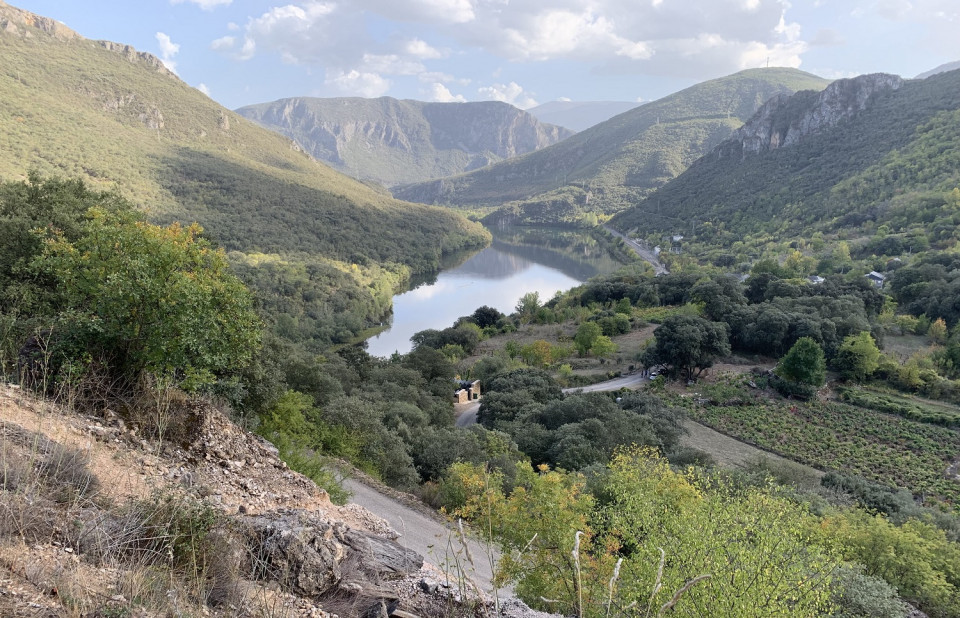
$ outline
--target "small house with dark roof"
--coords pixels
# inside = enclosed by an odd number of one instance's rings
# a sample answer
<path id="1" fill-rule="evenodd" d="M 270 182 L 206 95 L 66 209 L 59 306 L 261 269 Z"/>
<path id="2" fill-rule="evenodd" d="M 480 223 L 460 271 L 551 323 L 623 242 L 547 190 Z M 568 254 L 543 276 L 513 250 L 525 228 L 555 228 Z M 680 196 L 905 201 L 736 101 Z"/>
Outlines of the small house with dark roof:
<path id="1" fill-rule="evenodd" d="M 871 272 L 864 276 L 869 280 L 876 286 L 879 288 L 883 287 L 886 277 L 886 276 L 881 273 L 875 271 L 871 271 Z"/>
<path id="2" fill-rule="evenodd" d="M 479 380 L 470 381 L 458 380 L 454 380 L 455 387 L 454 398 L 454 403 L 466 403 L 470 401 L 479 399 L 481 392 Z"/>

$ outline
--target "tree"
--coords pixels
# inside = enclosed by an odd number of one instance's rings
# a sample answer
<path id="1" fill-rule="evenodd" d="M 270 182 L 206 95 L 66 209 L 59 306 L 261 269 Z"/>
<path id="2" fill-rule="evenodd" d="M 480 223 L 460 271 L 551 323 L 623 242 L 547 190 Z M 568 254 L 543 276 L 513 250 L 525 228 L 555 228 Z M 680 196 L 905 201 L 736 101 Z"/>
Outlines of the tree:
<path id="1" fill-rule="evenodd" d="M 930 326 L 927 332 L 929 338 L 936 343 L 943 344 L 947 338 L 948 330 L 945 322 L 943 318 L 937 318 Z"/>
<path id="2" fill-rule="evenodd" d="M 845 378 L 861 381 L 865 379 L 877 369 L 881 353 L 869 332 L 863 331 L 856 335 L 850 335 L 845 338 L 834 361 L 837 368 L 843 373 Z"/>
<path id="3" fill-rule="evenodd" d="M 73 242 L 59 231 L 49 232 L 42 255 L 35 260 L 34 268 L 58 281 L 65 298 L 59 320 L 67 327 L 61 350 L 68 356 L 88 355 L 103 360 L 121 377 L 134 381 L 144 371 L 173 378 L 188 391 L 244 366 L 259 346 L 261 323 L 253 309 L 251 294 L 229 270 L 225 254 L 201 237 L 202 229 L 197 225 L 160 227 L 143 222 L 132 212 L 110 212 L 95 208 L 90 210 L 79 237 Z"/>
<path id="4" fill-rule="evenodd" d="M 776 370 L 777 375 L 787 380 L 816 387 L 821 387 L 825 383 L 826 363 L 823 351 L 819 344 L 810 337 L 801 337 L 781 360 Z"/>
<path id="5" fill-rule="evenodd" d="M 541 306 L 540 298 L 538 292 L 530 292 L 523 295 L 515 307 L 515 311 L 522 316 L 525 320 L 529 321 Z"/>
<path id="6" fill-rule="evenodd" d="M 672 373 L 693 378 L 712 365 L 716 358 L 730 354 L 728 327 L 725 323 L 712 322 L 695 316 L 674 315 L 669 317 L 654 331 L 655 343 L 644 352 L 643 361 L 646 366 L 667 365 Z"/>
<path id="7" fill-rule="evenodd" d="M 592 348 L 598 337 L 602 336 L 602 330 L 599 324 L 595 322 L 584 322 L 578 329 L 574 337 L 574 341 L 577 346 L 579 354 L 583 357 Z"/>
<path id="8" fill-rule="evenodd" d="M 472 315 L 473 320 L 481 329 L 493 326 L 496 326 L 497 322 L 504 317 L 500 311 L 494 308 L 485 305 L 476 309 Z"/>
<path id="9" fill-rule="evenodd" d="M 618 349 L 616 344 L 612 342 L 611 338 L 605 335 L 601 335 L 595 339 L 593 344 L 590 349 L 591 353 L 598 358 L 603 358 L 615 353 Z"/>

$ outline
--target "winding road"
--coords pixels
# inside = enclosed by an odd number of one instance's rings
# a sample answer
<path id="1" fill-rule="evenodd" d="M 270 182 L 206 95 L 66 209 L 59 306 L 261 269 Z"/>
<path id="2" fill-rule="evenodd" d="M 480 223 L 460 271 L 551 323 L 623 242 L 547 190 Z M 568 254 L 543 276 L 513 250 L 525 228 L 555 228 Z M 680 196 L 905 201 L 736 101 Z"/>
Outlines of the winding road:
<path id="1" fill-rule="evenodd" d="M 603 228 L 608 232 L 616 237 L 621 238 L 635 253 L 654 267 L 655 275 L 668 274 L 669 271 L 654 252 L 649 250 L 641 244 L 618 231 L 604 224 Z"/>

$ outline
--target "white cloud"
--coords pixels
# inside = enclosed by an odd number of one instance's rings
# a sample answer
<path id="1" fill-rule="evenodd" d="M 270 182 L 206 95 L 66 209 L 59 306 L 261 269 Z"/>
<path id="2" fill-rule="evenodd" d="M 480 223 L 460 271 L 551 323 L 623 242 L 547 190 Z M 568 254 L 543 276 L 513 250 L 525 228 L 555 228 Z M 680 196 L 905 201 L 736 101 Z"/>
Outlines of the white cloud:
<path id="1" fill-rule="evenodd" d="M 442 83 L 433 83 L 426 91 L 422 90 L 421 92 L 428 101 L 441 102 L 466 102 L 466 98 L 462 95 L 459 94 L 455 95 Z"/>
<path id="2" fill-rule="evenodd" d="M 202 9 L 206 11 L 211 11 L 218 6 L 227 6 L 231 4 L 233 0 L 170 0 L 172 4 L 180 4 L 186 1 L 197 5 Z"/>
<path id="3" fill-rule="evenodd" d="M 233 49 L 237 38 L 228 35 L 216 39 L 210 43 L 210 48 L 216 51 L 224 51 Z"/>
<path id="4" fill-rule="evenodd" d="M 390 81 L 375 73 L 360 72 L 355 70 L 347 72 L 336 72 L 327 75 L 325 83 L 337 89 L 343 94 L 348 96 L 379 97 L 387 93 L 390 87 Z"/>
<path id="5" fill-rule="evenodd" d="M 522 87 L 513 81 L 508 84 L 493 84 L 489 86 L 479 88 L 478 93 L 483 99 L 500 101 L 508 103 L 522 109 L 527 109 L 536 106 L 538 103 L 533 97 L 526 93 Z"/>
<path id="6" fill-rule="evenodd" d="M 351 4 L 362 10 L 368 10 L 397 21 L 449 24 L 462 24 L 473 21 L 476 17 L 475 6 L 482 3 L 477 0 L 352 0 Z M 506 5 L 502 0 L 495 0 L 489 4 L 495 5 L 499 4 Z"/>
<path id="7" fill-rule="evenodd" d="M 210 97 L 210 90 L 208 86 L 204 83 L 202 82 L 197 85 L 197 90 L 198 90 L 207 96 Z"/>
<path id="8" fill-rule="evenodd" d="M 275 5 L 249 20 L 243 28 L 242 46 L 239 36 L 218 38 L 211 46 L 242 59 L 265 53 L 277 54 L 286 62 L 321 68 L 334 77 L 356 75 L 355 80 L 366 80 L 365 90 L 380 90 L 377 80 L 362 76 L 417 76 L 423 84 L 450 84 L 450 79 L 430 79 L 421 75 L 437 72 L 430 62 L 451 56 L 451 49 L 467 54 L 482 53 L 511 62 L 570 60 L 590 65 L 596 73 L 618 74 L 641 73 L 703 79 L 766 64 L 798 67 L 808 46 L 802 39 L 801 25 L 789 19 L 789 0 L 699 0 L 638 2 L 634 0 L 358 0 L 286 0 L 287 4 Z M 911 0 L 923 4 L 939 3 L 948 8 L 954 0 Z M 509 88 L 493 86 L 491 91 L 509 98 Z M 867 3 L 902 3 L 906 0 L 861 0 Z M 506 77 L 495 77 L 495 81 L 508 81 Z"/>
<path id="9" fill-rule="evenodd" d="M 417 58 L 424 59 L 437 59 L 445 57 L 447 54 L 433 47 L 421 39 L 417 38 L 407 42 L 404 47 L 404 51 L 408 54 Z"/>
<path id="10" fill-rule="evenodd" d="M 422 72 L 416 77 L 423 83 L 429 84 L 434 82 L 443 84 L 455 81 L 454 76 L 443 72 Z"/>
<path id="11" fill-rule="evenodd" d="M 162 32 L 157 32 L 155 36 L 160 49 L 160 58 L 165 67 L 176 74 L 176 63 L 173 58 L 179 53 L 180 45 L 172 42 L 169 36 Z"/>
<path id="12" fill-rule="evenodd" d="M 364 54 L 362 58 L 361 65 L 362 70 L 368 72 L 393 75 L 416 75 L 425 71 L 425 67 L 421 63 L 405 59 L 398 55 L 394 54 L 379 55 L 373 54 Z"/>

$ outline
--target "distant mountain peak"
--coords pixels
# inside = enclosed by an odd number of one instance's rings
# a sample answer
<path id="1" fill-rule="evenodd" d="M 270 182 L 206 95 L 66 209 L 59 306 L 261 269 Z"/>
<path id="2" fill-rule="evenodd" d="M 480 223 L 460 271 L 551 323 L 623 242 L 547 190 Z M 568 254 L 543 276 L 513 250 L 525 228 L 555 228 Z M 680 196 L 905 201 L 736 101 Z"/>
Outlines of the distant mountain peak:
<path id="1" fill-rule="evenodd" d="M 960 60 L 940 65 L 930 70 L 917 75 L 915 79 L 925 79 L 934 75 L 955 70 L 960 69 Z"/>

